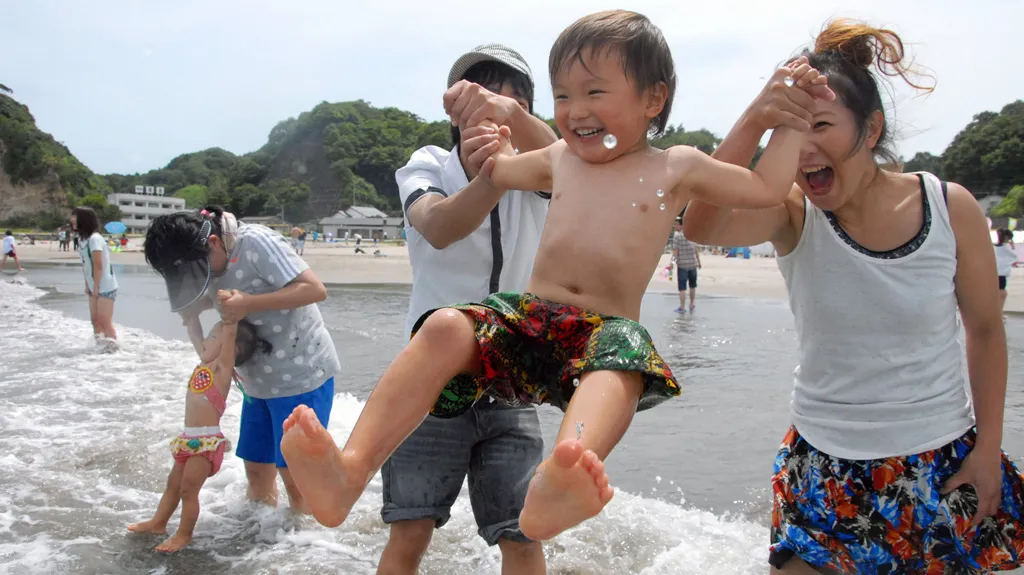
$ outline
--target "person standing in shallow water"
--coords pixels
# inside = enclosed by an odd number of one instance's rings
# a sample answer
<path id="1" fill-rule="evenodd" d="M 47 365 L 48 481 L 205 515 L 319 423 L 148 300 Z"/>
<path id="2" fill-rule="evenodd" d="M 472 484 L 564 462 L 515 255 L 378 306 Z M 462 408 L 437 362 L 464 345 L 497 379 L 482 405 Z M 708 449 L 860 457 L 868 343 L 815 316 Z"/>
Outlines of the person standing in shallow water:
<path id="1" fill-rule="evenodd" d="M 74 208 L 71 220 L 72 229 L 84 239 L 77 250 L 82 263 L 86 294 L 89 298 L 90 318 L 93 326 L 94 336 L 116 340 L 117 336 L 112 317 L 118 290 L 118 285 L 112 266 L 107 242 L 99 232 L 100 224 L 96 213 L 89 207 Z"/>
<path id="2" fill-rule="evenodd" d="M 1007 295 L 1006 286 L 1013 267 L 1018 260 L 1014 245 L 1012 232 L 1006 228 L 1002 228 L 997 231 L 997 243 L 994 248 L 996 257 L 999 291 L 1001 303 L 1001 308 L 1005 307 L 1005 302 Z"/>
<path id="3" fill-rule="evenodd" d="M 418 318 L 427 311 L 462 301 L 480 301 L 493 292 L 523 290 L 527 284 L 547 213 L 549 195 L 535 192 L 497 189 L 475 179 L 481 165 L 499 143 L 493 123 L 512 125 L 517 133 L 515 144 L 523 153 L 556 142 L 554 131 L 532 113 L 534 86 L 530 68 L 518 53 L 500 44 L 480 46 L 460 57 L 451 68 L 444 103 L 453 120 L 452 138 L 457 144 L 451 152 L 431 145 L 416 151 L 396 175 L 404 211 L 413 284 L 405 330 L 407 338 Z M 543 454 L 543 440 L 535 406 L 508 407 L 485 398 L 459 417 L 448 419 L 429 416 L 398 448 L 381 469 L 383 484 L 382 519 L 392 527 L 377 571 L 381 575 L 416 573 L 434 530 L 443 526 L 468 474 L 471 503 L 481 538 L 501 550 L 503 574 L 544 574 L 545 566 L 542 544 L 528 540 L 517 526 L 528 483 Z M 479 125 L 486 120 L 492 127 Z"/>
<path id="4" fill-rule="evenodd" d="M 193 345 L 200 351 L 204 335 L 198 314 L 214 306 L 212 296 L 222 289 L 232 294 L 217 306 L 225 321 L 250 320 L 275 351 L 268 355 L 257 355 L 237 369 L 245 393 L 236 455 L 245 461 L 249 499 L 276 506 L 278 499 L 277 476 L 282 477 L 293 510 L 306 511 L 305 501 L 296 487 L 280 450 L 282 422 L 298 404 L 308 406 L 322 425 L 328 425 L 334 397 L 334 378 L 340 366 L 334 343 L 324 324 L 317 303 L 326 299 L 326 287 L 280 233 L 258 224 L 237 224 L 233 215 L 214 205 L 199 211 L 168 214 L 153 219 L 143 244 L 147 263 L 165 279 L 172 311 L 181 314 Z"/>
<path id="5" fill-rule="evenodd" d="M 684 235 L 681 217 L 677 218 L 674 227 L 675 231 L 673 235 L 673 256 L 677 269 L 677 279 L 680 302 L 680 307 L 675 310 L 679 313 L 686 311 L 686 304 L 687 286 L 689 289 L 690 303 L 689 310 L 692 314 L 695 309 L 695 298 L 697 283 L 698 270 L 701 266 L 700 257 L 696 245 L 689 241 Z"/>
<path id="6" fill-rule="evenodd" d="M 772 241 L 787 288 L 798 335 L 800 364 L 795 373 L 790 428 L 775 459 L 770 560 L 772 573 L 978 573 L 1018 568 L 1024 555 L 1024 483 L 1015 465 L 1001 450 L 1007 371 L 1006 339 L 997 292 L 995 260 L 984 214 L 969 190 L 926 173 L 903 174 L 886 171 L 878 163 L 895 159 L 876 74 L 915 82 L 897 34 L 848 20 L 835 20 L 820 33 L 813 48 L 788 65 L 795 72 L 810 66 L 825 73 L 836 98 L 811 98 L 799 81 L 791 88 L 777 72 L 713 155 L 743 166 L 750 161 L 765 130 L 781 125 L 812 128 L 801 151 L 797 183 L 783 204 L 762 211 L 728 209 L 691 201 L 684 224 L 688 238 L 709 245 L 748 246 Z M 974 404 L 967 395 L 958 331 L 958 309 L 965 333 L 967 368 Z"/>

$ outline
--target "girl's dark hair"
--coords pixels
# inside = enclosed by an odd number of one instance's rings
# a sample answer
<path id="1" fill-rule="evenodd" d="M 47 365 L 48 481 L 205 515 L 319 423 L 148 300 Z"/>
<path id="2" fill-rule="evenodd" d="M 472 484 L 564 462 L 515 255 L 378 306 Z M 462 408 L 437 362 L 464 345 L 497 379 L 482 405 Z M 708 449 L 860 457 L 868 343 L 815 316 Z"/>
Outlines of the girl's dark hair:
<path id="1" fill-rule="evenodd" d="M 857 138 L 850 155 L 860 149 L 867 137 L 869 120 L 873 112 L 878 111 L 884 116 L 881 133 L 872 153 L 884 163 L 899 163 L 899 158 L 893 145 L 893 135 L 886 117 L 877 75 L 893 78 L 900 77 L 913 88 L 929 93 L 934 90 L 934 78 L 916 70 L 912 60 L 906 55 L 903 41 L 894 31 L 875 27 L 850 19 L 836 19 L 827 23 L 816 39 L 813 51 L 805 49 L 801 54 L 808 58 L 810 65 L 828 77 L 828 85 L 854 116 Z M 928 78 L 932 80 L 930 85 L 916 83 L 912 76 Z"/>
<path id="2" fill-rule="evenodd" d="M 238 321 L 235 345 L 236 352 L 234 365 L 237 367 L 246 363 L 257 353 L 268 354 L 273 350 L 272 345 L 268 340 L 261 338 L 255 325 L 245 319 Z"/>
<path id="3" fill-rule="evenodd" d="M 175 268 L 177 262 L 198 260 L 208 257 L 210 248 L 206 238 L 200 235 L 204 223 L 209 222 L 211 226 L 211 235 L 222 236 L 220 220 L 224 210 L 219 206 L 210 206 L 196 212 L 179 212 L 155 217 L 147 231 L 144 243 L 144 252 L 146 261 L 154 270 L 164 276 L 167 271 Z"/>
<path id="4" fill-rule="evenodd" d="M 515 94 L 528 102 L 528 110 L 532 115 L 534 100 L 534 85 L 528 76 L 502 63 L 491 61 L 484 61 L 471 66 L 466 72 L 461 79 L 477 84 L 489 90 L 497 90 L 507 82 Z M 458 126 L 451 126 L 451 133 L 452 140 L 461 152 L 461 134 Z"/>
<path id="5" fill-rule="evenodd" d="M 1007 228 L 1002 228 L 997 231 L 997 246 L 1001 246 L 1008 241 L 1012 241 L 1013 235 L 1011 231 Z"/>
<path id="6" fill-rule="evenodd" d="M 625 75 L 640 93 L 663 82 L 667 90 L 667 98 L 659 115 L 651 120 L 648 135 L 655 136 L 661 134 L 667 127 L 676 89 L 677 77 L 670 49 L 660 30 L 645 16 L 634 12 L 622 10 L 611 10 L 588 15 L 578 20 L 563 31 L 556 40 L 549 53 L 549 75 L 552 86 L 559 71 L 573 60 L 586 67 L 583 57 L 585 49 L 595 53 L 612 49 L 619 55 Z"/>
<path id="7" fill-rule="evenodd" d="M 72 211 L 76 221 L 76 227 L 81 237 L 86 239 L 99 230 L 99 220 L 97 215 L 94 210 L 88 207 L 77 207 Z"/>

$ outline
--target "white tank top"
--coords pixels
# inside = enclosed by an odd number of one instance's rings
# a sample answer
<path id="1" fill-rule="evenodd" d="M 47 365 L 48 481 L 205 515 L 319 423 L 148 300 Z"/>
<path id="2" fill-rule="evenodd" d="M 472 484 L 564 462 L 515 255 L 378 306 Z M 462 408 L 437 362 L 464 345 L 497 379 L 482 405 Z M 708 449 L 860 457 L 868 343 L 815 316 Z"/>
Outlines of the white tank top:
<path id="1" fill-rule="evenodd" d="M 931 174 L 921 174 L 925 221 L 915 239 L 890 252 L 874 252 L 861 246 L 846 234 L 832 214 L 818 209 L 805 199 L 805 219 L 801 237 L 793 252 L 776 260 L 787 285 L 799 343 L 799 358 L 791 404 L 791 421 L 803 437 L 816 449 L 841 459 L 873 459 L 909 455 L 941 447 L 973 427 L 974 421 L 963 365 L 954 281 L 956 270 L 956 244 L 940 181 Z"/>

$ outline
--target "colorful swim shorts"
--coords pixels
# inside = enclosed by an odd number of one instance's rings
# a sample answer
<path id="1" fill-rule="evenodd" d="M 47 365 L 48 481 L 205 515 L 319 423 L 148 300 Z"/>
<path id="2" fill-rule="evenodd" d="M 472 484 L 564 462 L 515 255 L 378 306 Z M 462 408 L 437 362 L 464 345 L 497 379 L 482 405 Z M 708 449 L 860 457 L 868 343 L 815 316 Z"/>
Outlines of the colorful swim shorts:
<path id="1" fill-rule="evenodd" d="M 972 430 L 941 448 L 914 455 L 873 460 L 844 460 L 819 452 L 798 434 L 797 429 L 791 427 L 777 455 L 774 468 L 770 563 L 778 569 L 795 555 L 822 573 L 969 574 L 1012 569 L 1020 566 L 1024 551 L 1024 491 L 1020 472 L 1004 453 L 1002 457 L 1002 497 L 998 512 L 973 529 L 969 525 L 979 506 L 975 488 L 967 484 L 944 495 L 940 493 L 946 481 L 956 473 L 974 445 L 976 433 Z"/>
<path id="2" fill-rule="evenodd" d="M 183 433 L 172 440 L 169 446 L 175 461 L 184 463 L 193 456 L 201 456 L 209 460 L 212 466 L 209 476 L 215 475 L 221 467 L 226 449 L 230 443 L 220 431 L 218 426 L 192 428 L 186 427 Z"/>
<path id="3" fill-rule="evenodd" d="M 640 372 L 643 376 L 644 389 L 636 410 L 648 409 L 670 397 L 680 395 L 680 389 L 669 367 L 655 349 L 649 333 L 638 323 L 628 319 L 597 314 L 579 307 L 543 300 L 531 294 L 495 293 L 479 304 L 464 304 L 449 306 L 471 316 L 476 322 L 476 334 L 480 349 L 481 373 L 476 375 L 461 374 L 448 383 L 430 413 L 443 418 L 458 416 L 466 411 L 485 393 L 504 404 L 512 406 L 549 403 L 565 411 L 582 374 L 594 371 Z M 419 318 L 412 331 L 417 331 L 433 310 Z"/>

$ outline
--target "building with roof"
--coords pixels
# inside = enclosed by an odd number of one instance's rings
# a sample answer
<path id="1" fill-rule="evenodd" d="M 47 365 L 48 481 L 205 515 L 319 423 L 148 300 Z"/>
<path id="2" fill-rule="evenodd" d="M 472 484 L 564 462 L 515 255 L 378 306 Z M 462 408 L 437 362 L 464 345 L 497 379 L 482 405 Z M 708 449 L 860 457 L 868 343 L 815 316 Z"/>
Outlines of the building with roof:
<path id="1" fill-rule="evenodd" d="M 365 239 L 376 237 L 380 239 L 393 239 L 402 237 L 402 233 L 404 226 L 404 217 L 390 217 L 383 212 L 373 207 L 361 206 L 354 206 L 318 221 L 324 235 L 329 237 L 344 238 L 347 232 L 350 237 L 358 234 Z"/>

